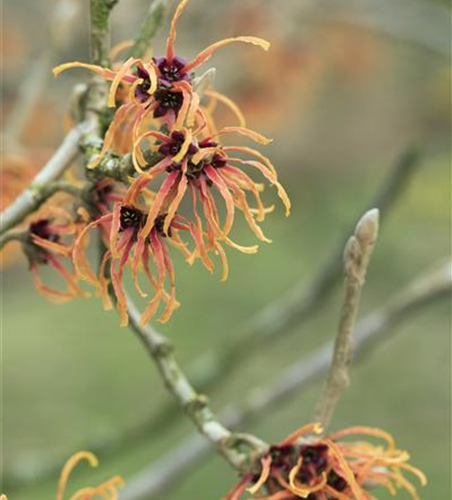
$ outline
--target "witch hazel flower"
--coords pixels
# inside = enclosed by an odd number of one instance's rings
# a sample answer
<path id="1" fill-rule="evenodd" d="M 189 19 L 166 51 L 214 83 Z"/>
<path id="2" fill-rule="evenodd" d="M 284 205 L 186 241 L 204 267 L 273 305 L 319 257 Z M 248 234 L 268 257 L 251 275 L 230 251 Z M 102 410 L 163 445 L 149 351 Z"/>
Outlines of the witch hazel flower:
<path id="1" fill-rule="evenodd" d="M 139 274 L 142 269 L 154 292 L 142 315 L 140 322 L 143 325 L 150 321 L 158 311 L 160 304 L 164 303 L 164 309 L 158 320 L 161 324 L 167 322 L 174 311 L 180 305 L 176 298 L 175 272 L 168 246 L 176 247 L 187 259 L 191 253 L 179 233 L 191 235 L 195 243 L 203 240 L 198 233 L 197 228 L 183 217 L 177 214 L 173 215 L 170 225 L 166 224 L 166 214 L 161 214 L 155 219 L 152 229 L 145 237 L 141 235 L 142 228 L 146 225 L 149 207 L 124 201 L 115 203 L 112 210 L 89 223 L 81 232 L 74 246 L 73 260 L 78 275 L 95 286 L 106 310 L 112 309 L 113 305 L 109 291 L 109 282 L 107 271 L 111 281 L 121 326 L 128 325 L 127 300 L 123 285 L 124 274 L 126 266 L 130 267 L 136 291 L 145 299 L 149 293 L 144 291 L 139 281 Z M 86 254 L 90 231 L 99 228 L 108 249 L 103 256 L 98 275 L 92 269 Z M 153 198 L 153 192 L 147 191 L 148 200 Z M 169 291 L 165 288 L 168 281 Z"/>
<path id="2" fill-rule="evenodd" d="M 295 500 L 299 498 L 311 500 L 379 500 L 368 491 L 380 487 L 385 488 L 394 496 L 400 488 L 406 490 L 413 500 L 420 500 L 416 488 L 412 482 L 406 478 L 405 472 L 415 476 L 424 487 L 427 482 L 425 475 L 418 469 L 408 463 L 409 457 L 408 453 L 397 449 L 393 437 L 380 429 L 365 427 L 351 427 L 323 437 L 323 427 L 319 424 L 315 423 L 304 426 L 279 443 L 271 447 L 269 451 L 261 460 L 261 471 L 259 475 L 248 474 L 230 491 L 223 500 L 239 500 L 247 492 L 253 495 L 254 500 Z M 362 436 L 380 439 L 384 443 L 377 445 L 363 440 Z M 351 436 L 355 437 L 359 436 L 359 440 L 353 441 L 343 440 Z"/>
<path id="3" fill-rule="evenodd" d="M 271 141 L 254 131 L 241 127 L 228 127 L 223 129 L 213 137 L 196 136 L 189 128 L 167 134 L 154 131 L 145 132 L 138 138 L 133 151 L 133 161 L 138 171 L 143 173 L 129 187 L 125 201 L 132 203 L 138 199 L 141 192 L 160 179 L 161 183 L 147 215 L 146 222 L 140 232 L 141 237 L 147 237 L 161 212 L 167 214 L 162 231 L 165 235 L 184 198 L 190 198 L 192 209 L 192 218 L 201 235 L 206 234 L 208 245 L 203 253 L 199 255 L 207 267 L 212 268 L 207 255 L 209 248 L 215 247 L 215 242 L 222 242 L 245 253 L 255 253 L 257 246 L 246 247 L 233 242 L 229 236 L 234 220 L 236 208 L 242 212 L 250 228 L 259 240 L 270 243 L 258 223 L 263 221 L 266 215 L 274 207 L 265 207 L 261 198 L 263 185 L 255 182 L 244 169 L 257 170 L 267 182 L 274 186 L 286 209 L 286 215 L 290 214 L 290 201 L 284 189 L 278 180 L 276 171 L 270 160 L 253 148 L 238 146 L 222 146 L 218 141 L 221 136 L 239 134 L 262 144 L 266 144 Z M 144 172 L 141 167 L 146 160 L 141 148 L 144 141 L 150 139 L 158 142 L 148 147 L 161 156 L 161 160 L 150 169 Z M 222 197 L 226 207 L 226 214 L 224 222 L 220 222 L 219 210 L 213 193 L 214 189 Z M 199 204 L 203 208 L 204 222 L 198 210 Z M 251 155 L 251 159 L 239 158 L 239 154 Z M 250 194 L 256 205 L 252 207 L 249 200 Z"/>
<path id="4" fill-rule="evenodd" d="M 87 213 L 82 209 L 74 219 L 72 215 L 61 207 L 49 206 L 40 213 L 40 218 L 30 223 L 26 240 L 22 242 L 22 247 L 28 259 L 30 272 L 38 292 L 46 298 L 57 303 L 67 302 L 75 297 L 83 297 L 88 294 L 77 285 L 78 278 L 74 270 L 70 270 L 64 265 L 71 262 L 71 257 L 75 239 L 85 224 L 88 217 Z M 40 270 L 44 265 L 53 269 L 62 279 L 66 285 L 66 290 L 57 290 L 45 284 L 41 276 Z"/>
<path id="5" fill-rule="evenodd" d="M 221 47 L 238 42 L 252 44 L 268 50 L 270 43 L 260 38 L 249 36 L 242 36 L 220 40 L 203 50 L 192 60 L 188 61 L 175 54 L 174 45 L 177 35 L 176 26 L 179 18 L 190 0 L 183 0 L 178 6 L 172 19 L 165 55 L 161 57 L 155 57 L 149 61 L 131 57 L 122 64 L 112 69 L 80 62 L 71 62 L 57 66 L 53 71 L 56 76 L 69 69 L 79 67 L 91 70 L 111 82 L 108 99 L 108 106 L 115 107 L 118 90 L 122 86 L 127 86 L 126 98 L 117 111 L 104 139 L 103 147 L 95 161 L 91 164 L 91 168 L 95 167 L 114 143 L 115 135 L 118 130 L 126 128 L 132 140 L 138 135 L 143 124 L 149 119 L 159 119 L 170 130 L 182 128 L 190 109 L 201 126 L 207 121 L 200 107 L 200 99 L 193 87 L 193 71 L 207 61 Z"/>

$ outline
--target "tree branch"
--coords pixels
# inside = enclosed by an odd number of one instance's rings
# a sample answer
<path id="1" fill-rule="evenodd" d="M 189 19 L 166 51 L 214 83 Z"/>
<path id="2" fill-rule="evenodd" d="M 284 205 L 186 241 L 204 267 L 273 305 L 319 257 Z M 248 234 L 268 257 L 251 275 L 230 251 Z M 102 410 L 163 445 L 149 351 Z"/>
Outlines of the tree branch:
<path id="1" fill-rule="evenodd" d="M 162 24 L 169 2 L 169 0 L 152 0 L 147 14 L 136 37 L 131 51 L 131 55 L 136 58 L 139 58 L 144 56 L 151 42 Z"/>
<path id="2" fill-rule="evenodd" d="M 93 63 L 103 66 L 109 66 L 110 37 L 110 15 L 113 8 L 119 0 L 90 0 L 90 58 Z"/>
<path id="3" fill-rule="evenodd" d="M 350 228 L 313 279 L 307 282 L 304 276 L 287 292 L 279 299 L 271 303 L 262 309 L 242 327 L 234 340 L 202 355 L 188 370 L 195 386 L 205 392 L 227 378 L 228 374 L 244 360 L 251 347 L 255 350 L 268 345 L 269 341 L 277 340 L 283 335 L 290 334 L 295 324 L 299 325 L 309 319 L 332 291 L 342 276 L 342 267 L 343 249 L 353 228 Z M 420 154 L 418 148 L 410 147 L 397 160 L 368 207 L 377 206 L 380 211 L 380 222 L 384 223 L 394 204 L 399 198 L 419 164 Z M 142 426 L 142 432 L 146 433 L 153 427 L 166 427 L 175 419 L 174 407 L 170 404 L 161 410 L 159 415 Z M 136 428 L 134 434 L 138 436 L 141 432 Z"/>
<path id="4" fill-rule="evenodd" d="M 326 385 L 319 399 L 314 420 L 321 423 L 325 429 L 329 425 L 335 409 L 343 392 L 349 384 L 348 368 L 352 360 L 352 336 L 358 308 L 368 266 L 378 234 L 379 224 L 379 212 L 377 208 L 367 212 L 358 223 L 353 236 L 349 239 L 344 252 L 345 287 L 345 296 L 330 370 Z"/>
<path id="5" fill-rule="evenodd" d="M 364 318 L 357 325 L 354 345 L 356 359 L 360 361 L 377 347 L 391 332 L 396 333 L 401 330 L 393 330 L 396 326 L 418 314 L 434 302 L 449 297 L 452 289 L 451 259 L 446 262 L 442 261 L 439 265 L 417 277 L 413 282 L 389 299 L 387 303 Z M 329 341 L 304 359 L 287 368 L 275 382 L 256 387 L 246 394 L 242 403 L 230 405 L 220 413 L 220 418 L 231 428 L 245 425 L 266 415 L 268 410 L 291 398 L 324 375 L 329 368 L 333 351 L 333 342 Z M 155 463 L 146 468 L 129 481 L 120 495 L 120 500 L 138 500 L 155 498 L 180 483 L 181 478 L 192 470 L 209 454 L 210 446 L 197 435 L 193 434 L 184 439 L 178 446 Z"/>
<path id="6" fill-rule="evenodd" d="M 15 201 L 0 214 L 0 235 L 21 222 L 58 190 L 52 182 L 63 174 L 76 158 L 79 152 L 79 147 L 78 143 L 86 129 L 86 124 L 81 124 L 70 131 L 52 157 L 35 177 L 29 187 L 19 195 Z"/>
<path id="7" fill-rule="evenodd" d="M 208 405 L 207 397 L 197 393 L 190 383 L 175 359 L 173 355 L 173 348 L 169 341 L 162 335 L 154 330 L 151 326 L 141 327 L 139 323 L 140 319 L 140 313 L 128 299 L 128 310 L 131 328 L 137 335 L 153 359 L 168 390 L 194 423 L 198 429 L 227 461 L 231 466 L 240 471 L 245 467 L 249 468 L 254 458 L 253 453 L 261 454 L 268 449 L 268 445 L 252 436 L 235 436 L 227 428 L 223 426 Z M 252 453 L 247 455 L 238 449 L 238 442 L 250 445 Z"/>

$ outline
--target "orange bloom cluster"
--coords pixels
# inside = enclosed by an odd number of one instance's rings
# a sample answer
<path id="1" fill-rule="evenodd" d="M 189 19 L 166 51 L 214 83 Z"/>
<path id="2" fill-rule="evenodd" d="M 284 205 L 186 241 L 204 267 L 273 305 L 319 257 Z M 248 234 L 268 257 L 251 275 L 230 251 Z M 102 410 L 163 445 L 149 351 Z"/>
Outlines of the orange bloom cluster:
<path id="1" fill-rule="evenodd" d="M 26 240 L 22 242 L 24 252 L 28 259 L 30 271 L 37 290 L 41 294 L 46 298 L 57 303 L 67 302 L 73 298 L 87 296 L 87 293 L 78 286 L 78 277 L 75 271 L 69 271 L 64 262 L 71 263 L 73 249 L 77 236 L 85 225 L 89 217 L 86 211 L 81 208 L 75 219 L 66 209 L 55 206 L 49 206 L 40 211 L 39 218 L 30 223 Z M 57 290 L 45 284 L 41 278 L 40 269 L 44 265 L 49 265 L 62 279 L 66 285 L 66 290 Z"/>
<path id="2" fill-rule="evenodd" d="M 290 210 L 290 200 L 279 182 L 276 170 L 268 158 L 252 147 L 221 144 L 222 138 L 235 135 L 262 145 L 268 144 L 270 140 L 247 127 L 242 113 L 232 100 L 210 88 L 198 94 L 194 70 L 207 61 L 220 47 L 236 42 L 256 45 L 267 50 L 270 44 L 259 38 L 244 36 L 222 40 L 203 50 L 190 62 L 175 54 L 176 24 L 189 0 L 181 0 L 172 19 L 165 55 L 147 61 L 132 57 L 120 63 L 114 63 L 111 69 L 79 62 L 66 63 L 54 69 L 55 75 L 74 67 L 88 68 L 111 82 L 108 100 L 109 107 L 118 107 L 104 138 L 102 149 L 89 167 L 94 171 L 109 150 L 122 154 L 131 152 L 135 171 L 134 175 L 125 180 L 121 189 L 115 187 L 113 181 L 104 178 L 105 185 L 97 185 L 93 191 L 95 210 L 90 210 L 91 218 L 77 234 L 72 254 L 77 275 L 95 287 L 106 309 L 114 307 L 109 293 L 110 281 L 122 326 L 128 323 L 126 295 L 122 284 L 126 267 L 130 268 L 136 290 L 144 298 L 149 294 L 140 284 L 139 275 L 142 270 L 152 294 L 141 317 L 142 324 L 150 321 L 162 306 L 159 322 L 167 322 L 179 304 L 176 298 L 175 273 L 168 246 L 176 247 L 191 265 L 198 258 L 211 273 L 215 270 L 213 255 L 219 258 L 223 268 L 222 279 L 227 279 L 228 265 L 224 246 L 230 246 L 244 253 L 256 253 L 258 245 L 244 246 L 233 241 L 230 234 L 236 213 L 240 212 L 259 241 L 270 242 L 259 225 L 274 206 L 265 207 L 262 198 L 264 184 L 253 179 L 252 174 L 254 170 L 269 184 L 275 187 L 288 215 Z M 99 230 L 106 248 L 98 274 L 92 270 L 87 254 L 89 236 L 92 230 Z M 237 121 L 237 125 L 217 129 L 212 115 L 218 102 L 228 107 Z M 225 216 L 219 202 L 225 206 Z"/>
<path id="3" fill-rule="evenodd" d="M 409 453 L 396 449 L 394 439 L 386 432 L 376 428 L 360 427 L 349 428 L 333 433 L 326 437 L 321 437 L 324 428 L 318 424 L 310 424 L 301 428 L 284 440 L 270 448 L 269 453 L 261 459 L 261 474 L 256 476 L 248 473 L 231 491 L 223 500 L 239 500 L 247 492 L 253 495 L 260 493 L 254 500 L 295 500 L 299 498 L 314 500 L 378 500 L 369 490 L 379 487 L 385 487 L 394 496 L 399 488 L 404 489 L 411 495 L 413 500 L 420 500 L 415 487 L 405 476 L 404 471 L 417 477 L 424 487 L 427 482 L 425 475 L 418 469 L 408 463 Z M 366 441 L 347 441 L 342 439 L 350 436 L 369 436 L 381 439 L 385 444 L 375 445 Z"/>

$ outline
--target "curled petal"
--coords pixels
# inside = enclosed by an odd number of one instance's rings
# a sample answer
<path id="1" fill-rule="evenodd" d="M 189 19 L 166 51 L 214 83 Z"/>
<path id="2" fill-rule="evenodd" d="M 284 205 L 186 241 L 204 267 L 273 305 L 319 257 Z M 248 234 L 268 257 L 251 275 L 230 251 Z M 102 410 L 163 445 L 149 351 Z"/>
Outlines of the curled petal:
<path id="1" fill-rule="evenodd" d="M 171 159 L 175 162 L 179 162 L 184 158 L 187 153 L 192 142 L 192 134 L 190 130 L 186 129 L 184 129 L 184 137 L 185 135 L 184 141 L 181 146 L 179 152 Z"/>
<path id="2" fill-rule="evenodd" d="M 118 88 L 120 84 L 123 80 L 130 68 L 135 64 L 141 60 L 131 57 L 119 68 L 111 84 L 108 97 L 108 107 L 115 107 L 116 93 Z M 133 77 L 134 80 L 139 77 Z"/>
<path id="3" fill-rule="evenodd" d="M 117 245 L 117 242 L 119 234 L 121 222 L 120 223 L 121 213 L 121 206 L 122 206 L 120 202 L 115 204 L 112 214 L 110 234 L 110 248 L 112 255 L 114 259 L 119 259 L 119 253 Z"/>
<path id="4" fill-rule="evenodd" d="M 140 236 L 144 237 L 144 238 L 148 236 L 154 226 L 155 220 L 159 213 L 163 203 L 174 185 L 180 176 L 180 172 L 171 172 L 165 180 L 160 188 L 156 197 L 153 203 L 150 208 L 146 222 L 143 228 L 140 233 Z"/>
<path id="5" fill-rule="evenodd" d="M 69 301 L 73 298 L 73 294 L 68 292 L 63 292 L 54 290 L 44 284 L 40 276 L 38 271 L 37 266 L 31 266 L 30 270 L 36 289 L 42 296 L 51 301 L 58 304 L 64 303 Z"/>
<path id="6" fill-rule="evenodd" d="M 176 38 L 177 34 L 176 29 L 177 22 L 183 11 L 190 0 L 182 0 L 179 4 L 175 12 L 171 21 L 170 30 L 170 34 L 167 40 L 167 59 L 171 62 L 174 57 L 174 42 Z"/>
<path id="7" fill-rule="evenodd" d="M 109 283 L 106 277 L 106 266 L 108 262 L 111 258 L 111 251 L 106 251 L 102 259 L 101 264 L 99 268 L 99 277 L 98 282 L 96 286 L 97 290 L 97 294 L 101 297 L 102 303 L 105 310 L 111 310 L 113 307 L 108 288 Z"/>
<path id="8" fill-rule="evenodd" d="M 251 487 L 246 490 L 252 494 L 257 493 L 265 484 L 269 478 L 270 474 L 272 459 L 270 455 L 268 455 L 261 459 L 261 474 L 259 478 L 255 484 Z"/>
<path id="9" fill-rule="evenodd" d="M 215 185 L 225 200 L 227 212 L 226 220 L 222 232 L 224 235 L 228 235 L 231 229 L 233 223 L 235 210 L 234 206 L 234 202 L 228 187 L 221 176 L 210 166 L 205 166 L 204 170 L 207 176 Z"/>
<path id="10" fill-rule="evenodd" d="M 142 297 L 146 297 L 147 295 L 141 288 L 138 279 L 138 275 L 139 265 L 142 261 L 145 247 L 145 239 L 141 237 L 138 237 L 137 241 L 135 246 L 133 259 L 132 264 L 132 276 L 135 287 L 138 292 Z"/>
<path id="11" fill-rule="evenodd" d="M 116 77 L 116 72 L 106 68 L 100 66 L 74 61 L 76 62 L 71 62 L 62 64 L 55 67 L 52 71 L 55 77 L 56 77 L 61 73 L 69 69 L 78 67 L 90 70 L 103 77 L 108 80 L 112 80 Z"/>
<path id="12" fill-rule="evenodd" d="M 276 447 L 281 447 L 290 446 L 296 444 L 302 436 L 313 433 L 319 435 L 324 432 L 323 426 L 319 423 L 311 423 L 300 428 L 283 440 L 278 443 Z"/>
<path id="13" fill-rule="evenodd" d="M 256 157 L 267 166 L 273 175 L 277 178 L 277 174 L 276 170 L 274 166 L 267 157 L 262 154 L 258 151 L 252 148 L 244 146 L 226 146 L 222 149 L 227 152 L 230 151 L 242 152 Z"/>
<path id="14" fill-rule="evenodd" d="M 304 485 L 298 481 L 297 476 L 301 468 L 303 461 L 303 457 L 300 457 L 295 467 L 293 467 L 289 474 L 289 482 L 291 489 L 291 491 L 301 498 L 307 498 L 310 494 L 320 490 L 324 488 L 327 483 L 327 476 L 325 472 L 322 472 L 321 478 L 319 482 L 313 486 L 309 485 Z"/>
<path id="15" fill-rule="evenodd" d="M 87 451 L 80 451 L 72 456 L 66 463 L 64 466 L 59 479 L 56 500 L 63 500 L 64 495 L 67 485 L 69 477 L 73 470 L 82 460 L 86 460 L 92 468 L 98 467 L 98 461 L 97 457 L 93 454 Z"/>
<path id="16" fill-rule="evenodd" d="M 166 307 L 161 316 L 158 320 L 162 324 L 167 322 L 170 318 L 172 314 L 177 307 L 175 281 L 175 276 L 174 269 L 168 250 L 162 242 L 162 248 L 164 260 L 165 267 L 167 272 L 170 284 L 170 297 Z"/>
<path id="17" fill-rule="evenodd" d="M 193 93 L 191 96 L 191 100 L 189 109 L 187 115 L 187 126 L 192 128 L 195 124 L 197 114 L 199 110 L 200 101 L 200 97 L 197 93 Z"/>
<path id="18" fill-rule="evenodd" d="M 343 437 L 351 435 L 359 435 L 359 434 L 372 436 L 382 438 L 388 443 L 389 449 L 395 449 L 395 443 L 394 439 L 390 434 L 383 430 L 378 428 L 369 427 L 361 426 L 357 426 L 344 429 L 330 434 L 329 437 L 335 441 Z"/>
<path id="19" fill-rule="evenodd" d="M 247 486 L 251 481 L 252 480 L 252 476 L 248 474 L 248 475 L 244 476 L 239 482 L 222 500 L 239 500 L 241 496 L 246 492 Z"/>
<path id="20" fill-rule="evenodd" d="M 239 127 L 243 128 L 246 127 L 246 120 L 242 112 L 235 102 L 226 96 L 216 91 L 209 90 L 205 91 L 205 95 L 209 97 L 213 100 L 216 100 L 222 103 L 231 110 L 236 117 L 239 123 Z"/>
<path id="21" fill-rule="evenodd" d="M 226 281 L 228 277 L 229 268 L 226 254 L 224 250 L 221 245 L 217 242 L 214 243 L 214 244 L 216 252 L 219 256 L 222 263 L 223 270 L 222 273 L 221 277 L 221 281 Z"/>
<path id="22" fill-rule="evenodd" d="M 353 472 L 341 452 L 337 445 L 329 439 L 324 440 L 333 456 L 334 455 L 344 475 L 346 480 L 352 491 L 356 499 L 357 500 L 365 500 L 363 491 L 358 484 L 355 477 Z"/>
<path id="23" fill-rule="evenodd" d="M 114 118 L 107 131 L 104 138 L 103 144 L 101 150 L 90 163 L 88 166 L 89 169 L 94 169 L 101 161 L 106 152 L 109 150 L 115 138 L 115 135 L 120 125 L 131 109 L 134 105 L 130 103 L 126 103 L 121 106 L 116 112 Z"/>
<path id="24" fill-rule="evenodd" d="M 134 40 L 130 39 L 131 40 L 126 40 L 117 44 L 113 46 L 109 53 L 109 58 L 110 60 L 114 60 L 120 53 L 126 50 L 127 50 L 133 46 L 135 42 Z"/>
<path id="25" fill-rule="evenodd" d="M 73 252 L 73 259 L 74 267 L 78 275 L 83 279 L 93 284 L 96 283 L 96 276 L 92 270 L 86 255 L 85 249 L 88 243 L 88 236 L 90 230 L 104 223 L 109 223 L 112 219 L 112 214 L 107 214 L 85 226 L 79 235 L 74 245 Z"/>
<path id="26" fill-rule="evenodd" d="M 239 36 L 239 37 L 223 39 L 211 45 L 198 54 L 195 59 L 186 65 L 183 69 L 184 72 L 189 72 L 195 68 L 199 66 L 205 62 L 220 48 L 229 44 L 238 42 L 252 44 L 258 46 L 266 51 L 270 48 L 270 43 L 263 39 L 255 37 L 249 36 Z"/>
<path id="27" fill-rule="evenodd" d="M 188 182 L 187 178 L 185 174 L 187 169 L 187 160 L 184 160 L 181 173 L 182 173 L 180 181 L 178 185 L 176 195 L 170 204 L 168 210 L 167 214 L 165 218 L 163 229 L 163 233 L 167 235 L 169 232 L 170 225 L 177 210 L 186 192 L 187 188 Z"/>
<path id="28" fill-rule="evenodd" d="M 265 236 L 262 230 L 255 221 L 254 216 L 247 202 L 246 197 L 242 190 L 237 185 L 230 181 L 226 181 L 226 183 L 234 193 L 236 197 L 236 201 L 237 205 L 242 211 L 249 226 L 256 236 L 262 241 L 269 243 L 273 242 Z"/>
<path id="29" fill-rule="evenodd" d="M 255 142 L 259 144 L 266 145 L 272 142 L 272 139 L 268 138 L 257 132 L 247 128 L 241 127 L 225 127 L 218 132 L 218 136 L 232 133 L 236 133 L 243 136 L 251 139 Z"/>
<path id="30" fill-rule="evenodd" d="M 31 238 L 34 244 L 39 247 L 56 254 L 62 256 L 69 256 L 72 252 L 71 248 L 66 246 L 59 243 L 53 242 L 47 239 L 38 236 L 34 234 L 31 234 Z"/>
<path id="31" fill-rule="evenodd" d="M 285 215 L 288 216 L 290 215 L 291 203 L 289 198 L 285 190 L 281 184 L 277 180 L 273 174 L 261 163 L 257 161 L 251 160 L 244 160 L 233 158 L 232 160 L 231 158 L 227 161 L 236 162 L 243 164 L 252 166 L 258 169 L 270 183 L 276 187 L 278 195 L 285 207 Z"/>

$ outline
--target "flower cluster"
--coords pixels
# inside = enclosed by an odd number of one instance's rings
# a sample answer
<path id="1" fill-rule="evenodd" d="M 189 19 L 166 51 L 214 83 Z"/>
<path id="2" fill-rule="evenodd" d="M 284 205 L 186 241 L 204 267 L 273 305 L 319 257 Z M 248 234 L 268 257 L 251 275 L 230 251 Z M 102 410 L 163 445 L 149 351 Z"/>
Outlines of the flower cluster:
<path id="1" fill-rule="evenodd" d="M 247 127 L 242 113 L 232 100 L 210 88 L 198 92 L 195 70 L 209 59 L 220 47 L 237 42 L 255 45 L 268 51 L 269 43 L 259 38 L 246 36 L 224 39 L 204 49 L 190 62 L 175 54 L 176 24 L 189 0 L 181 0 L 172 19 L 165 55 L 148 61 L 132 57 L 120 62 L 113 62 L 111 68 L 76 62 L 63 64 L 54 69 L 55 75 L 74 67 L 86 68 L 100 75 L 110 82 L 108 105 L 117 108 L 106 132 L 101 150 L 88 167 L 95 172 L 109 150 L 120 154 L 131 153 L 135 173 L 121 182 L 104 178 L 91 189 L 92 200 L 88 209 L 89 216 L 74 234 L 71 256 L 77 276 L 94 285 L 106 309 L 111 309 L 115 301 L 122 326 L 128 323 L 127 301 L 123 283 L 126 266 L 130 269 L 136 291 L 144 298 L 152 291 L 141 318 L 142 325 L 150 321 L 162 306 L 159 321 L 166 323 L 179 304 L 176 298 L 175 273 L 169 246 L 181 252 L 190 265 L 199 259 L 205 268 L 213 273 L 217 257 L 222 264 L 222 280 L 227 279 L 228 269 L 225 245 L 246 253 L 256 253 L 258 245 L 244 246 L 232 240 L 231 233 L 236 213 L 240 212 L 254 235 L 261 241 L 270 242 L 259 225 L 274 206 L 264 206 L 262 198 L 264 183 L 253 180 L 253 171 L 258 173 L 265 182 L 275 187 L 288 215 L 290 211 L 290 201 L 270 160 L 257 150 L 249 146 L 224 144 L 222 140 L 234 135 L 261 145 L 269 144 L 270 140 Z M 98 273 L 93 270 L 87 255 L 91 231 L 99 231 L 105 247 Z M 213 114 L 218 103 L 225 105 L 238 122 L 230 126 L 217 128 Z M 47 250 L 62 251 L 59 241 L 60 235 L 46 228 L 38 243 Z M 46 253 L 42 260 L 54 266 L 56 260 Z M 146 277 L 147 291 L 140 283 L 140 273 Z M 121 44 L 111 57 L 116 57 L 127 45 Z M 38 244 L 35 235 L 32 242 Z"/>
<path id="2" fill-rule="evenodd" d="M 299 498 L 314 500 L 378 500 L 369 490 L 379 487 L 385 487 L 394 496 L 399 488 L 405 489 L 411 496 L 413 500 L 419 500 L 415 486 L 405 477 L 404 472 L 409 472 L 418 478 L 423 486 L 427 483 L 425 475 L 418 469 L 408 463 L 409 457 L 407 452 L 396 449 L 394 440 L 387 432 L 375 428 L 361 427 L 348 428 L 323 437 L 323 428 L 318 424 L 313 423 L 301 428 L 284 440 L 270 448 L 269 452 L 261 460 L 261 471 L 259 475 L 248 474 L 231 490 L 224 500 L 239 500 L 247 492 L 252 494 L 261 493 L 255 500 L 295 500 Z M 381 439 L 385 444 L 376 445 L 366 441 L 349 441 L 342 439 L 350 436 L 369 436 Z"/>
<path id="3" fill-rule="evenodd" d="M 30 223 L 26 237 L 22 243 L 23 250 L 28 259 L 30 271 L 37 290 L 41 294 L 46 298 L 57 303 L 67 302 L 73 298 L 87 296 L 87 293 L 78 286 L 78 277 L 74 270 L 69 271 L 64 262 L 72 260 L 72 253 L 76 239 L 89 217 L 86 211 L 81 208 L 75 219 L 69 211 L 57 206 L 49 206 L 40 211 L 37 218 Z M 66 285 L 66 290 L 57 290 L 45 284 L 41 278 L 40 269 L 44 265 L 49 265 L 62 279 Z"/>

